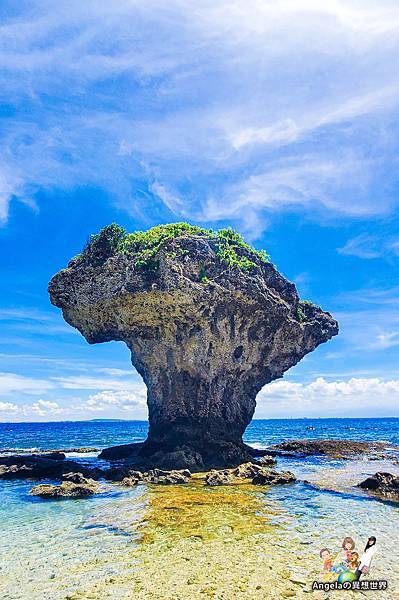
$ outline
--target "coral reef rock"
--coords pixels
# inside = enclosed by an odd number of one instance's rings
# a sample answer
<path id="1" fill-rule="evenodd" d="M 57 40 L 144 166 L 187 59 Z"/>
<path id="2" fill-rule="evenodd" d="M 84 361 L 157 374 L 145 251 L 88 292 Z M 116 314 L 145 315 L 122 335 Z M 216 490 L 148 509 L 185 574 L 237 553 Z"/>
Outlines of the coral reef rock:
<path id="1" fill-rule="evenodd" d="M 188 468 L 193 471 L 234 466 L 251 459 L 254 451 L 243 444 L 242 436 L 254 413 L 257 394 L 266 384 L 280 377 L 306 355 L 338 333 L 338 325 L 331 315 L 311 303 L 300 301 L 295 286 L 284 278 L 263 254 L 250 247 L 231 229 L 212 232 L 182 223 L 160 226 L 148 231 L 129 234 L 116 225 L 110 225 L 92 238 L 85 250 L 52 278 L 49 288 L 51 302 L 62 310 L 65 320 L 80 331 L 90 344 L 115 340 L 125 342 L 131 352 L 132 363 L 146 383 L 149 418 L 149 436 L 141 448 L 127 448 L 124 457 L 145 467 Z M 120 448 L 113 458 L 122 458 Z"/>
<path id="2" fill-rule="evenodd" d="M 284 472 L 280 472 L 273 470 L 268 470 L 264 469 L 263 471 L 258 473 L 253 477 L 252 482 L 253 484 L 262 485 L 278 485 L 291 483 L 296 481 L 296 478 L 294 474 L 288 471 Z"/>
<path id="3" fill-rule="evenodd" d="M 30 495 L 34 496 L 38 496 L 45 499 L 78 498 L 81 498 L 91 496 L 94 494 L 99 493 L 100 489 L 98 485 L 92 480 L 87 480 L 77 483 L 69 480 L 67 481 L 63 481 L 60 485 L 46 484 L 41 484 L 34 487 L 30 491 Z"/>

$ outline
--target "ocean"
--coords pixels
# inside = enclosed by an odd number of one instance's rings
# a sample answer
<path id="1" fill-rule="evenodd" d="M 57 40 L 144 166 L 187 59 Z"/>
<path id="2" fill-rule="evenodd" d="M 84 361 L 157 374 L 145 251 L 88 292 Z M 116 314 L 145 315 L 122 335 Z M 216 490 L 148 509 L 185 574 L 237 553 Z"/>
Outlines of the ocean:
<path id="1" fill-rule="evenodd" d="M 146 438 L 148 427 L 147 421 L 114 421 L 93 421 L 52 422 L 38 423 L 0 423 L 0 449 L 49 449 L 83 447 L 94 447 L 103 448 L 108 446 L 141 441 Z M 314 439 L 330 438 L 385 441 L 399 445 L 399 418 L 353 418 L 307 419 L 285 419 L 253 420 L 247 429 L 244 438 L 247 443 L 262 446 L 286 440 L 303 438 Z"/>
<path id="2" fill-rule="evenodd" d="M 63 600 L 67 598 L 90 598 L 81 591 L 100 581 L 111 581 L 133 567 L 120 558 L 139 542 L 134 524 L 144 515 L 146 505 L 145 486 L 130 488 L 112 485 L 101 494 L 88 499 L 60 501 L 45 501 L 29 496 L 32 481 L 0 481 L 0 597 L 5 600 Z M 377 537 L 381 558 L 376 554 L 374 576 L 389 580 L 390 594 L 378 596 L 392 600 L 399 591 L 397 568 L 399 557 L 396 538 L 399 527 L 399 506 L 392 503 L 376 501 L 354 486 L 369 474 L 389 468 L 382 462 L 333 460 L 320 457 L 309 457 L 305 459 L 279 458 L 277 468 L 293 471 L 302 482 L 289 486 L 278 486 L 259 491 L 266 505 L 273 508 L 273 524 L 280 529 L 282 542 L 304 544 L 316 566 L 319 561 L 318 553 L 321 547 L 339 547 L 344 536 L 351 535 L 362 547 L 370 534 Z M 87 421 L 81 422 L 29 423 L 0 423 L 0 450 L 99 448 L 146 439 L 147 423 L 140 421 Z M 399 445 L 399 418 L 369 419 L 304 419 L 254 420 L 245 433 L 245 441 L 253 446 L 262 447 L 288 439 L 311 438 L 330 438 L 379 441 Z M 73 453 L 74 459 L 93 466 L 97 461 L 97 451 L 84 454 Z M 111 585 L 106 598 L 123 598 L 121 590 Z M 398 468 L 391 465 L 389 471 L 399 473 Z"/>

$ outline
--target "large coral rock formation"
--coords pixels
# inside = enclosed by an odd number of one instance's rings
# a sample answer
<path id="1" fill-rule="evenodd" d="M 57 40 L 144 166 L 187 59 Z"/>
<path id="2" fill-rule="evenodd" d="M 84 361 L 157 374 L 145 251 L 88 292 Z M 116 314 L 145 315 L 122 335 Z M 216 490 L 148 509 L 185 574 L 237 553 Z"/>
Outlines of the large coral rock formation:
<path id="1" fill-rule="evenodd" d="M 295 286 L 284 278 L 262 254 L 256 252 L 230 229 L 215 233 L 181 224 L 155 228 L 145 233 L 127 234 L 116 226 L 110 226 L 94 237 L 85 251 L 51 279 L 49 290 L 52 303 L 61 308 L 65 320 L 79 330 L 90 344 L 115 340 L 125 341 L 130 350 L 133 364 L 142 377 L 148 389 L 149 435 L 133 460 L 165 468 L 189 468 L 193 470 L 239 464 L 251 458 L 248 449 L 242 442 L 242 436 L 254 413 L 257 394 L 264 385 L 280 377 L 305 355 L 338 333 L 338 326 L 330 314 L 311 304 L 300 302 Z"/>

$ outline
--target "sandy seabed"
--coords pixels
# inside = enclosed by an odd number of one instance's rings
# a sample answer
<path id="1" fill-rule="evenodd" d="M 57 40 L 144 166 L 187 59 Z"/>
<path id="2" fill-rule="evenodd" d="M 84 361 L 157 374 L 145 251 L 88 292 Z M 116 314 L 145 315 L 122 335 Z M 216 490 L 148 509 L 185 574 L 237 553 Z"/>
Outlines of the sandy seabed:
<path id="1" fill-rule="evenodd" d="M 131 489 L 112 484 L 111 497 L 55 502 L 28 499 L 29 483 L 9 483 L 9 497 L 5 488 L 5 502 L 12 502 L 19 485 L 20 499 L 2 524 L 4 535 L 1 546 L 0 569 L 0 597 L 4 600 L 182 600 L 206 598 L 240 600 L 294 598 L 359 598 L 399 600 L 397 532 L 399 528 L 399 506 L 368 499 L 351 486 L 363 470 L 367 471 L 381 465 L 355 462 L 329 468 L 291 464 L 313 484 L 299 483 L 266 488 L 242 482 L 229 486 L 208 487 L 204 485 L 203 474 L 194 475 L 188 484 L 175 486 L 141 485 Z M 389 590 L 364 592 L 340 591 L 324 592 L 311 590 L 313 581 L 324 581 L 319 551 L 326 546 L 336 553 L 346 535 L 353 535 L 360 551 L 368 535 L 377 535 L 379 548 L 371 578 L 389 580 Z"/>

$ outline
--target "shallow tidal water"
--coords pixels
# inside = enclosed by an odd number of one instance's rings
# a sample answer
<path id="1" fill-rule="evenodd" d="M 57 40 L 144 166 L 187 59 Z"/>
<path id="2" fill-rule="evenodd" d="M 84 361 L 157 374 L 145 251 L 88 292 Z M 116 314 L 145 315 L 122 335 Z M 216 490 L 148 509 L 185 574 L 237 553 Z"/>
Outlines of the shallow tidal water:
<path id="1" fill-rule="evenodd" d="M 399 506 L 369 498 L 352 484 L 384 466 L 394 473 L 395 466 L 372 461 L 338 461 L 316 458 L 301 459 L 281 458 L 277 468 L 293 471 L 299 478 L 311 482 L 265 488 L 245 484 L 214 489 L 205 488 L 197 477 L 187 486 L 140 486 L 129 488 L 113 485 L 106 486 L 102 495 L 89 499 L 47 502 L 27 495 L 33 482 L 19 481 L 0 482 L 0 597 L 9 600 L 139 598 L 241 598 L 330 597 L 334 596 L 380 598 L 384 600 L 399 599 L 397 532 L 399 528 Z M 369 535 L 377 536 L 378 546 L 370 578 L 388 580 L 389 589 L 385 592 L 309 592 L 312 581 L 322 579 L 319 551 L 324 546 L 336 553 L 346 535 L 354 537 L 357 550 L 361 551 Z M 295 421 L 295 427 L 289 428 L 287 422 L 254 422 L 246 440 L 254 445 L 273 443 L 285 439 L 307 437 L 344 437 L 356 439 L 378 439 L 397 444 L 399 421 L 374 419 L 365 436 L 364 421 L 359 419 L 337 432 L 331 430 L 331 420 L 317 420 L 319 430 L 306 430 L 308 421 Z M 55 434 L 53 429 L 49 432 L 38 434 L 34 427 L 31 437 L 20 435 L 18 447 L 54 448 L 58 447 L 105 446 L 111 443 L 112 424 L 100 425 L 107 432 L 102 444 L 99 429 L 95 427 L 96 443 L 89 437 L 89 424 L 82 425 L 85 433 L 82 439 L 72 430 L 61 438 L 65 425 Z M 5 436 L 3 431 L 0 436 L 2 448 L 16 447 L 15 437 Z M 117 424 L 115 443 L 131 440 L 122 438 Z M 95 462 L 95 456 L 80 455 L 82 461 Z M 141 423 L 137 438 L 146 434 Z"/>

